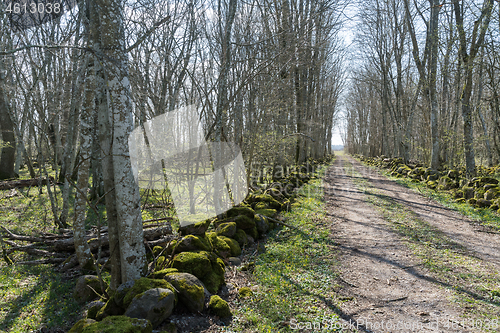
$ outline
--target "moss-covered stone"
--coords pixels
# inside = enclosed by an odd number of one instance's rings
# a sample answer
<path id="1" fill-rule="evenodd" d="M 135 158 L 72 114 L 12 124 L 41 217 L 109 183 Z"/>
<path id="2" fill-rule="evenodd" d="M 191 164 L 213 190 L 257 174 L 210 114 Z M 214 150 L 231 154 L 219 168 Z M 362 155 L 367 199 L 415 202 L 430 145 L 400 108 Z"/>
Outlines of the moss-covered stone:
<path id="1" fill-rule="evenodd" d="M 257 202 L 256 204 L 255 202 L 254 208 L 256 211 L 269 208 L 269 207 L 266 202 Z"/>
<path id="2" fill-rule="evenodd" d="M 458 198 L 454 200 L 458 203 L 466 203 L 466 199 L 464 198 Z"/>
<path id="3" fill-rule="evenodd" d="M 87 326 L 80 332 L 76 331 L 71 333 L 152 333 L 152 323 L 148 320 L 142 319 L 130 318 L 126 316 L 111 316 L 106 318 L 99 322 L 95 322 Z"/>
<path id="4" fill-rule="evenodd" d="M 274 209 L 261 209 L 256 211 L 256 214 L 264 215 L 264 216 L 272 218 L 273 217 L 277 214 L 277 211 Z"/>
<path id="5" fill-rule="evenodd" d="M 225 266 L 223 261 L 219 258 L 215 256 L 211 256 L 211 265 L 212 269 L 211 272 L 202 279 L 200 279 L 204 284 L 209 292 L 213 294 L 217 293 L 220 287 L 225 283 L 224 276 L 224 272 Z"/>
<path id="6" fill-rule="evenodd" d="M 443 190 L 449 190 L 453 188 L 457 187 L 457 186 L 456 182 L 449 177 L 448 176 L 444 176 L 440 178 L 438 184 L 438 189 Z"/>
<path id="7" fill-rule="evenodd" d="M 491 201 L 483 199 L 484 198 L 481 198 L 476 201 L 476 206 L 480 208 L 483 208 L 490 207 L 492 203 L 491 202 Z"/>
<path id="8" fill-rule="evenodd" d="M 166 268 L 152 273 L 149 277 L 149 278 L 154 279 L 163 279 L 165 275 L 176 273 L 179 271 L 175 268 Z"/>
<path id="9" fill-rule="evenodd" d="M 132 288 L 129 289 L 123 300 L 123 307 L 126 308 L 129 306 L 134 297 L 150 289 L 156 288 L 169 289 L 175 294 L 175 288 L 169 283 L 163 279 L 151 279 L 142 277 L 144 278 L 137 279 L 134 284 Z"/>
<path id="10" fill-rule="evenodd" d="M 100 281 L 98 276 L 92 275 L 84 275 L 79 277 L 76 284 L 73 292 L 73 296 L 75 300 L 81 303 L 84 303 L 94 299 L 99 298 L 99 296 L 96 292 L 100 294 L 102 293 Z M 103 281 L 104 287 L 105 288 L 107 287 L 107 283 Z"/>
<path id="11" fill-rule="evenodd" d="M 210 299 L 209 304 L 209 310 L 214 314 L 222 318 L 231 317 L 232 315 L 231 311 L 227 302 L 225 301 L 217 295 L 213 295 Z"/>
<path id="12" fill-rule="evenodd" d="M 238 242 L 234 239 L 228 237 L 222 236 L 218 237 L 221 238 L 227 245 L 230 249 L 231 256 L 237 256 L 241 255 L 241 248 Z"/>
<path id="13" fill-rule="evenodd" d="M 86 317 L 90 319 L 96 319 L 98 313 L 100 309 L 104 306 L 105 306 L 105 303 L 101 301 L 94 301 L 89 304 Z"/>
<path id="14" fill-rule="evenodd" d="M 102 308 L 100 308 L 95 316 L 96 320 L 100 321 L 101 320 L 109 316 L 113 316 L 122 315 L 125 311 L 125 309 L 120 305 L 116 301 L 116 294 L 110 298 Z"/>
<path id="15" fill-rule="evenodd" d="M 207 275 L 211 272 L 211 262 L 206 251 L 201 251 L 197 252 L 183 252 L 175 256 L 172 263 L 172 267 L 177 269 L 181 272 L 186 272 L 192 274 L 201 279 Z"/>
<path id="16" fill-rule="evenodd" d="M 265 202 L 268 207 L 278 210 L 281 210 L 281 203 L 280 203 L 270 195 L 266 194 L 260 194 L 258 195 L 250 195 L 246 200 L 254 206 L 257 202 Z M 302 181 L 298 179 L 297 179 L 297 181 Z M 301 186 L 302 184 L 298 185 Z"/>
<path id="17" fill-rule="evenodd" d="M 243 287 L 238 290 L 238 295 L 240 298 L 244 298 L 251 297 L 253 294 L 252 290 L 248 287 Z"/>
<path id="18" fill-rule="evenodd" d="M 257 230 L 260 236 L 262 236 L 267 233 L 269 229 L 269 225 L 268 218 L 265 216 L 260 214 L 256 214 L 255 218 L 254 218 Z"/>
<path id="19" fill-rule="evenodd" d="M 78 321 L 68 332 L 69 333 L 81 333 L 84 329 L 85 328 L 97 322 L 97 321 L 93 319 L 86 318 Z"/>
<path id="20" fill-rule="evenodd" d="M 160 246 L 154 246 L 153 251 L 154 256 L 157 257 L 160 255 L 164 248 Z"/>
<path id="21" fill-rule="evenodd" d="M 498 187 L 495 187 L 487 189 L 485 193 L 484 194 L 484 199 L 487 200 L 493 200 L 500 196 L 500 190 Z"/>
<path id="22" fill-rule="evenodd" d="M 463 197 L 467 200 L 473 198 L 474 196 L 474 189 L 473 187 L 465 186 L 462 189 L 463 193 Z"/>
<path id="23" fill-rule="evenodd" d="M 186 235 L 178 242 L 175 249 L 176 253 L 191 251 L 206 251 L 210 252 L 212 250 L 212 246 L 209 240 L 205 235 L 198 235 L 200 236 L 192 235 Z"/>
<path id="24" fill-rule="evenodd" d="M 197 222 L 192 224 L 181 226 L 179 229 L 179 233 L 184 236 L 185 235 L 190 235 L 188 234 L 195 235 L 202 235 L 206 232 L 212 221 L 211 219 L 207 219 L 200 222 Z"/>
<path id="25" fill-rule="evenodd" d="M 244 230 L 240 229 L 237 229 L 236 234 L 235 232 L 234 238 L 238 243 L 241 247 L 242 247 L 248 244 L 247 236 Z"/>
<path id="26" fill-rule="evenodd" d="M 437 186 L 437 182 L 434 180 L 428 180 L 426 184 L 427 187 L 431 189 L 436 189 Z"/>
<path id="27" fill-rule="evenodd" d="M 255 227 L 255 224 L 254 217 L 251 218 L 245 215 L 240 215 L 235 218 L 235 222 L 237 226 L 237 228 L 242 229 L 250 229 Z"/>
<path id="28" fill-rule="evenodd" d="M 166 264 L 166 258 L 165 256 L 161 256 L 156 259 L 156 261 L 155 270 L 159 270 L 157 271 L 164 269 Z"/>
<path id="29" fill-rule="evenodd" d="M 466 201 L 471 205 L 474 206 L 476 205 L 476 199 L 474 198 L 472 198 Z"/>
<path id="30" fill-rule="evenodd" d="M 246 229 L 245 232 L 255 240 L 257 240 L 259 236 L 259 234 L 256 227 L 255 227 L 251 229 Z"/>
<path id="31" fill-rule="evenodd" d="M 216 232 L 210 232 L 206 234 L 212 246 L 215 253 L 219 256 L 225 258 L 229 257 L 231 253 L 231 249 L 229 246 L 223 239 L 224 236 L 218 236 Z"/>
<path id="32" fill-rule="evenodd" d="M 235 217 L 241 215 L 243 215 L 253 219 L 254 215 L 254 210 L 251 208 L 247 206 L 239 206 L 237 207 L 233 207 L 226 212 L 227 216 L 231 218 L 231 217 Z"/>
<path id="33" fill-rule="evenodd" d="M 448 177 L 454 180 L 457 180 L 459 177 L 459 172 L 456 170 L 449 170 L 447 174 Z"/>
<path id="34" fill-rule="evenodd" d="M 186 308 L 192 312 L 202 312 L 204 305 L 205 291 L 205 287 L 199 279 L 193 275 L 188 273 L 178 273 L 165 276 L 165 279 L 173 285 L 178 291 L 179 300 Z"/>
<path id="35" fill-rule="evenodd" d="M 480 199 L 484 199 L 484 195 L 485 193 L 484 189 L 480 188 L 482 189 L 477 189 L 474 193 L 474 197 L 476 200 Z"/>
<path id="36" fill-rule="evenodd" d="M 216 231 L 217 235 L 229 237 L 233 237 L 236 232 L 237 226 L 235 222 L 225 222 L 227 223 L 222 223 L 217 226 Z"/>

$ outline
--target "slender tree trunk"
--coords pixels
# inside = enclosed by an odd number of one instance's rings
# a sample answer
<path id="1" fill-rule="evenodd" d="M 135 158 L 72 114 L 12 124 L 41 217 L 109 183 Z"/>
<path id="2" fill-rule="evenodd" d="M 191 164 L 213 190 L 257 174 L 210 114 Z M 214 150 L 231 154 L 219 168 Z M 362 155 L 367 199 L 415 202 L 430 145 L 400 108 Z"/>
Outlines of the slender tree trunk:
<path id="1" fill-rule="evenodd" d="M 0 59 L 0 128 L 4 147 L 1 147 L 0 164 L 0 180 L 14 178 L 17 176 L 14 170 L 15 163 L 16 141 L 14 133 L 14 125 L 11 116 L 10 104 L 5 90 L 6 88 L 6 74 L 4 70 L 4 59 Z"/>
<path id="2" fill-rule="evenodd" d="M 429 30 L 431 43 L 429 65 L 429 73 L 428 77 L 429 81 L 428 85 L 429 89 L 430 109 L 431 135 L 432 140 L 431 161 L 431 169 L 439 169 L 439 136 L 438 117 L 437 82 L 437 65 L 439 37 L 438 33 L 439 15 L 440 8 L 439 0 L 428 0 L 431 7 L 430 21 L 429 23 L 430 27 Z"/>
<path id="3" fill-rule="evenodd" d="M 73 226 L 74 236 L 75 252 L 81 268 L 90 268 L 93 263 L 90 249 L 85 238 L 86 232 L 85 223 L 86 217 L 87 197 L 86 199 L 89 182 L 89 174 L 92 145 L 92 130 L 94 114 L 94 102 L 95 80 L 95 75 L 93 67 L 94 61 L 90 59 L 85 85 L 85 90 L 84 101 L 82 105 L 80 138 L 80 150 L 81 162 L 78 169 L 77 182 L 77 188 L 75 204 L 75 218 Z"/>

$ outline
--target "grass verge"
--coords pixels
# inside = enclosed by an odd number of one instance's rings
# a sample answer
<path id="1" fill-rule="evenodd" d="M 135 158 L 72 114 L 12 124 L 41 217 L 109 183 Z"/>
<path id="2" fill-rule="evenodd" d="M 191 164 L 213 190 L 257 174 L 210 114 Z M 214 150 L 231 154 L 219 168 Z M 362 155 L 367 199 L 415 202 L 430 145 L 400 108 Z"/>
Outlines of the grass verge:
<path id="1" fill-rule="evenodd" d="M 393 230 L 405 238 L 407 246 L 423 262 L 423 266 L 427 269 L 426 274 L 431 276 L 440 287 L 450 290 L 453 294 L 453 301 L 466 310 L 468 319 L 480 320 L 484 323 L 494 320 L 500 321 L 500 275 L 496 267 L 478 258 L 468 249 L 452 240 L 439 230 L 420 218 L 411 210 L 372 187 L 370 183 L 357 172 L 350 163 L 346 161 L 345 167 L 353 177 L 355 185 L 366 194 L 366 200 L 374 206 L 385 219 L 390 223 Z"/>
<path id="2" fill-rule="evenodd" d="M 322 182 L 327 167 L 323 167 L 317 172 L 317 177 L 301 188 L 298 199 L 292 206 L 292 211 L 285 214 L 286 222 L 297 229 L 285 227 L 276 229 L 270 233 L 266 245 L 266 252 L 255 258 L 255 269 L 252 282 L 258 286 L 258 290 L 251 299 L 240 300 L 231 326 L 227 328 L 227 332 L 291 332 L 300 329 L 314 329 L 319 325 L 330 332 L 339 332 L 339 329 L 332 329 L 339 320 L 334 291 L 335 281 L 337 275 L 335 268 L 337 264 L 335 245 L 329 237 L 329 231 L 326 224 L 326 215 Z"/>

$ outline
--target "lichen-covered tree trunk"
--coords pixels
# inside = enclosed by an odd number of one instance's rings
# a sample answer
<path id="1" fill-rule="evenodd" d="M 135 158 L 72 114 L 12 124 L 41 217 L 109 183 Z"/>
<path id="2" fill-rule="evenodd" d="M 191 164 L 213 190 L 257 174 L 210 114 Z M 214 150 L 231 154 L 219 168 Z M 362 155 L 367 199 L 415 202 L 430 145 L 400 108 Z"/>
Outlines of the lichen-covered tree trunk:
<path id="1" fill-rule="evenodd" d="M 93 66 L 94 61 L 90 58 L 85 85 L 85 93 L 82 107 L 80 125 L 80 150 L 81 162 L 78 169 L 77 188 L 75 207 L 75 217 L 73 226 L 75 250 L 76 255 L 81 268 L 90 268 L 93 263 L 91 252 L 85 237 L 85 226 L 87 202 L 86 197 L 88 188 L 89 178 L 90 159 L 92 146 L 92 130 L 94 114 L 94 104 L 95 78 Z"/>
<path id="2" fill-rule="evenodd" d="M 102 0 L 97 2 L 100 21 L 101 43 L 106 80 L 108 92 L 107 97 L 107 103 L 112 126 L 112 151 L 113 171 L 116 201 L 116 209 L 118 220 L 118 234 L 120 250 L 121 283 L 138 278 L 145 273 L 146 265 L 141 213 L 139 189 L 134 179 L 130 158 L 128 142 L 128 137 L 132 130 L 132 109 L 130 101 L 130 84 L 129 80 L 127 55 L 125 51 L 125 40 L 123 24 L 124 16 L 123 2 L 119 0 Z"/>

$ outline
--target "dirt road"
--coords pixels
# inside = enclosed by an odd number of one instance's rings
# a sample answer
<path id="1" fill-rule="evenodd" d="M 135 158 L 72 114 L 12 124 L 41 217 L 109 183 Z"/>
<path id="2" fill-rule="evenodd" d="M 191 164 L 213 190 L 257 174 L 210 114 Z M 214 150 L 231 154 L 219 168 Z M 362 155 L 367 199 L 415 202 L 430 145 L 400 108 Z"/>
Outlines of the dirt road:
<path id="1" fill-rule="evenodd" d="M 383 199 L 395 206 L 395 210 L 408 211 L 407 215 L 427 226 L 442 238 L 446 238 L 451 249 L 436 249 L 435 255 L 451 252 L 456 257 L 471 259 L 479 277 L 484 276 L 496 278 L 500 289 L 500 235 L 486 232 L 464 217 L 418 194 L 391 181 L 347 156 L 338 156 L 335 163 L 329 170 L 325 179 L 325 188 L 333 234 L 340 248 L 340 277 L 338 294 L 343 295 L 341 309 L 354 320 L 360 331 L 371 332 L 471 332 L 490 331 L 483 329 L 487 323 L 493 331 L 500 331 L 500 326 L 494 327 L 495 322 L 487 322 L 479 311 L 485 312 L 500 313 L 500 302 L 486 292 L 477 291 L 476 285 L 460 286 L 460 279 L 464 269 L 458 264 L 455 272 L 453 258 L 443 274 L 432 269 L 428 262 L 435 259 L 416 255 L 415 249 L 422 244 L 429 247 L 428 240 L 411 241 L 395 228 L 395 222 L 391 220 L 370 200 L 370 196 Z M 457 301 L 457 291 L 472 299 L 472 306 L 465 306 Z M 481 318 L 482 329 L 471 323 L 470 318 Z M 442 258 L 436 260 L 447 261 Z"/>

